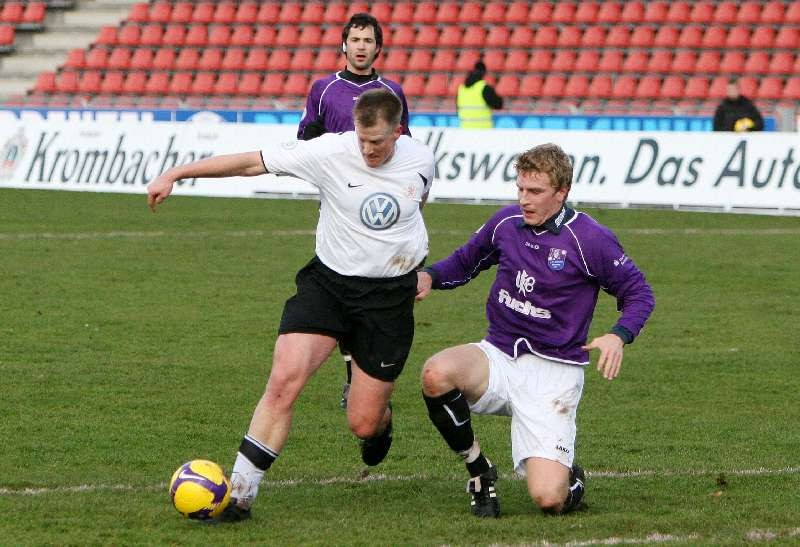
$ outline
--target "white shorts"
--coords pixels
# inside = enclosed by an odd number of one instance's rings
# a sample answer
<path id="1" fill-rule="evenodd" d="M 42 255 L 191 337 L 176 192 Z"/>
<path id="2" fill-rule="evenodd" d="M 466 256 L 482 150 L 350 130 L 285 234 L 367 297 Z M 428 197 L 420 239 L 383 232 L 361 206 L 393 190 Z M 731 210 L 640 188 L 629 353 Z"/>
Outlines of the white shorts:
<path id="1" fill-rule="evenodd" d="M 511 430 L 512 456 L 516 473 L 525 475 L 524 463 L 527 458 L 536 457 L 556 461 L 570 468 L 573 462 L 576 433 L 576 414 L 584 383 L 584 367 L 553 361 L 529 354 L 524 354 L 515 359 L 510 357 L 485 340 L 476 344 L 487 356 L 490 363 L 488 388 L 481 398 L 469 407 L 473 413 L 482 414 L 511 416 Z"/>

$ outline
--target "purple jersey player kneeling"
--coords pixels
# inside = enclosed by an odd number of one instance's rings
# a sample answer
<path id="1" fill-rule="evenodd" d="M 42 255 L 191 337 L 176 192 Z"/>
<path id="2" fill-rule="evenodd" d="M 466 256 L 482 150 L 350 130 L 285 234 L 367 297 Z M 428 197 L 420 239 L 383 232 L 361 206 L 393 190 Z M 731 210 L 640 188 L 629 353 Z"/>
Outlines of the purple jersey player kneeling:
<path id="1" fill-rule="evenodd" d="M 516 163 L 519 204 L 500 209 L 464 245 L 449 256 L 418 273 L 418 300 L 424 299 L 432 289 L 452 289 L 469 282 L 481 272 L 497 264 L 497 273 L 486 303 L 488 334 L 481 342 L 448 348 L 428 359 L 422 373 L 423 394 L 431 420 L 452 450 L 463 458 L 471 478 L 468 483 L 472 513 L 481 517 L 498 517 L 500 512 L 496 489 L 497 469 L 482 453 L 471 426 L 470 413 L 511 416 L 512 455 L 516 473 L 526 476 L 529 494 L 539 508 L 548 513 L 565 513 L 580 507 L 584 492 L 585 473 L 573 463 L 576 432 L 576 413 L 584 382 L 583 367 L 589 364 L 589 350 L 599 349 L 598 370 L 608 381 L 619 375 L 624 345 L 633 342 L 654 308 L 654 295 L 644 276 L 624 251 L 613 233 L 590 217 L 565 206 L 572 179 L 571 159 L 556 144 L 543 144 L 520 155 Z M 585 342 L 600 288 L 616 297 L 621 314 L 609 333 Z"/>

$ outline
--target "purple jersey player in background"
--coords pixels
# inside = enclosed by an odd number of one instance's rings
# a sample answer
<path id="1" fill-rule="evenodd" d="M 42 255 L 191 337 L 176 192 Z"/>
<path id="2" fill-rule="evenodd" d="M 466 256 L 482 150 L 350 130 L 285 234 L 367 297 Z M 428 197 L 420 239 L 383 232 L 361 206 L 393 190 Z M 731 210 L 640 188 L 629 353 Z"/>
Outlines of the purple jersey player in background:
<path id="1" fill-rule="evenodd" d="M 408 127 L 409 120 L 407 102 L 401 87 L 398 83 L 382 78 L 372 66 L 382 49 L 383 39 L 382 30 L 377 20 L 367 13 L 354 14 L 342 30 L 342 49 L 346 59 L 345 69 L 313 83 L 310 90 L 297 135 L 299 140 L 309 140 L 325 133 L 336 133 L 354 130 L 352 110 L 356 99 L 364 92 L 371 89 L 388 89 L 399 98 L 403 107 L 403 112 L 401 121 L 405 134 L 411 136 Z"/>
<path id="2" fill-rule="evenodd" d="M 422 373 L 423 394 L 430 418 L 452 450 L 463 458 L 471 478 L 467 484 L 473 514 L 482 517 L 499 517 L 499 504 L 494 484 L 498 478 L 496 467 L 483 455 L 471 427 L 470 412 L 511 416 L 512 456 L 516 473 L 526 476 L 529 495 L 544 512 L 556 514 L 568 512 L 580 507 L 584 492 L 585 473 L 574 462 L 577 411 L 590 350 L 599 349 L 597 368 L 608 381 L 619 375 L 624 345 L 632 343 L 654 308 L 654 295 L 644 276 L 623 249 L 614 234 L 591 217 L 565 206 L 573 175 L 570 159 L 556 144 L 543 144 L 521 154 L 516 163 L 519 204 L 501 208 L 459 250 L 418 273 L 418 300 L 424 299 L 432 289 L 452 289 L 467 283 L 494 264 L 498 269 L 485 306 L 489 332 L 481 342 L 447 348 L 427 360 Z M 615 297 L 621 314 L 608 333 L 586 342 L 600 288 Z"/>
<path id="3" fill-rule="evenodd" d="M 357 98 L 366 91 L 372 89 L 387 89 L 400 99 L 402 106 L 401 124 L 405 135 L 411 136 L 408 128 L 409 118 L 407 102 L 401 87 L 398 83 L 381 78 L 372 66 L 382 49 L 383 39 L 382 29 L 376 18 L 366 13 L 354 14 L 342 30 L 342 50 L 346 59 L 345 69 L 313 83 L 307 99 L 307 103 L 299 126 L 297 136 L 299 140 L 310 140 L 326 133 L 339 133 L 354 130 L 353 107 Z M 341 408 L 346 409 L 352 375 L 351 357 L 346 348 L 340 348 L 346 367 L 346 380 L 342 388 L 340 403 Z"/>

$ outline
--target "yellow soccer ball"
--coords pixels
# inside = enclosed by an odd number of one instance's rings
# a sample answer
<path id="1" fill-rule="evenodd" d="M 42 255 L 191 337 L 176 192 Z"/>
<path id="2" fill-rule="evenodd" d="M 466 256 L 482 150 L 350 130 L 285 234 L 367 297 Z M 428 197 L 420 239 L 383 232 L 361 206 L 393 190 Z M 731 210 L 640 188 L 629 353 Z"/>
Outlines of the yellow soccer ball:
<path id="1" fill-rule="evenodd" d="M 191 519 L 204 520 L 215 518 L 220 515 L 230 502 L 231 487 L 230 480 L 226 477 L 222 468 L 217 464 L 208 460 L 197 459 L 188 462 L 179 467 L 172 476 L 169 491 L 174 507 L 184 516 Z"/>

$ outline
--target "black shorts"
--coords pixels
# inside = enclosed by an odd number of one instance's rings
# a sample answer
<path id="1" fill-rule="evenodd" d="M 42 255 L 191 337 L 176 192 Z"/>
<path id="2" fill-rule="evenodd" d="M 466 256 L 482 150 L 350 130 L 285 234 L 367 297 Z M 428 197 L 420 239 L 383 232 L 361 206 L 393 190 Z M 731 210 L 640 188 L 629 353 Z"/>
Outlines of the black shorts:
<path id="1" fill-rule="evenodd" d="M 335 337 L 352 355 L 359 368 L 372 377 L 385 381 L 394 381 L 402 371 L 410 350 L 414 332 L 413 312 L 417 280 L 416 271 L 398 277 L 386 278 L 371 278 L 340 275 L 323 264 L 316 256 L 296 276 L 297 294 L 286 301 L 278 333 L 316 333 Z"/>

